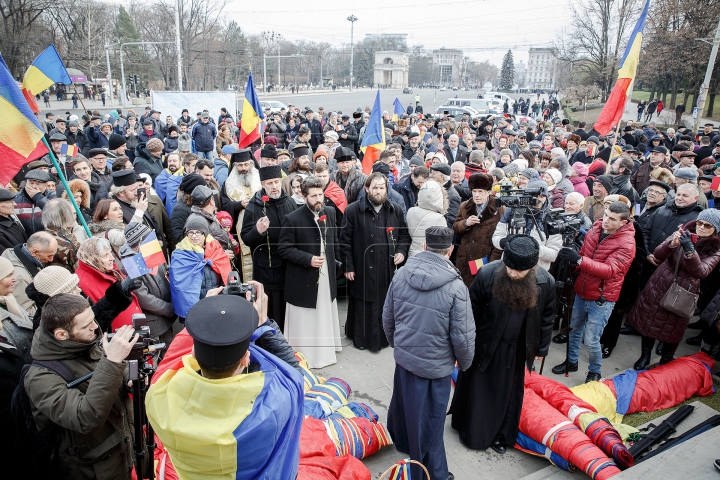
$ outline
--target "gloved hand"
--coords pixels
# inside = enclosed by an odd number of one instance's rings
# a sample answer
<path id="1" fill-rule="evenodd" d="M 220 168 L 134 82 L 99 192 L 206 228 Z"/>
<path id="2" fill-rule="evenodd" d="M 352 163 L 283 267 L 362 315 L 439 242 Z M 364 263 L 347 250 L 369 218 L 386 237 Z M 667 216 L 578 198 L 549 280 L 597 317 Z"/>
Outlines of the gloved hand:
<path id="1" fill-rule="evenodd" d="M 121 282 L 121 286 L 125 294 L 128 294 L 134 290 L 138 289 L 142 285 L 142 281 L 138 278 L 132 278 L 128 277 Z"/>
<path id="2" fill-rule="evenodd" d="M 688 254 L 694 251 L 694 245 L 691 236 L 687 230 L 683 230 L 679 240 L 682 247 L 685 253 Z"/>
<path id="3" fill-rule="evenodd" d="M 562 248 L 558 253 L 558 258 L 568 261 L 572 263 L 578 263 L 581 257 L 574 249 L 570 248 Z"/>

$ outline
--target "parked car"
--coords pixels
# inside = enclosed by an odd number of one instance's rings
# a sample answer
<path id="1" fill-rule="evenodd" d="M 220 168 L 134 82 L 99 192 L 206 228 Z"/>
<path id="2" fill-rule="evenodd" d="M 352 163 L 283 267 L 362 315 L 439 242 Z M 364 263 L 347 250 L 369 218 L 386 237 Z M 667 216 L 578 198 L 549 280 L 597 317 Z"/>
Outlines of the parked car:
<path id="1" fill-rule="evenodd" d="M 445 91 L 448 89 L 444 86 L 443 85 L 440 89 L 440 91 Z"/>
<path id="2" fill-rule="evenodd" d="M 413 92 L 411 88 L 407 87 L 406 87 L 404 88 L 403 89 L 403 94 L 412 94 Z"/>
<path id="3" fill-rule="evenodd" d="M 260 101 L 260 106 L 261 106 L 263 110 L 267 107 L 271 108 L 270 109 L 271 113 L 279 113 L 283 107 L 287 110 L 287 106 L 283 103 L 278 101 Z"/>
<path id="4" fill-rule="evenodd" d="M 436 114 L 443 114 L 446 116 L 451 116 L 457 119 L 461 118 L 463 114 L 467 113 L 472 118 L 477 118 L 481 116 L 476 110 L 471 107 L 462 107 L 446 105 L 437 107 Z"/>
<path id="5" fill-rule="evenodd" d="M 461 98 L 451 98 L 446 101 L 445 105 L 449 106 L 464 107 L 470 107 L 477 111 L 477 112 L 481 114 L 485 114 L 489 113 L 489 108 L 488 101 L 483 99 Z"/>

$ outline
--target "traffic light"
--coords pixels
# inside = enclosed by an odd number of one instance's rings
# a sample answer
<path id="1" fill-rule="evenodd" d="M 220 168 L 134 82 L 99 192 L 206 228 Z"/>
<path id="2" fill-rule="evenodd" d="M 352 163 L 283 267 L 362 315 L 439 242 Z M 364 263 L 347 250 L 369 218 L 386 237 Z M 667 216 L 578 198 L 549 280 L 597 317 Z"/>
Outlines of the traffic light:
<path id="1" fill-rule="evenodd" d="M 138 76 L 136 75 L 132 76 L 134 77 L 134 82 L 136 86 L 138 83 Z"/>

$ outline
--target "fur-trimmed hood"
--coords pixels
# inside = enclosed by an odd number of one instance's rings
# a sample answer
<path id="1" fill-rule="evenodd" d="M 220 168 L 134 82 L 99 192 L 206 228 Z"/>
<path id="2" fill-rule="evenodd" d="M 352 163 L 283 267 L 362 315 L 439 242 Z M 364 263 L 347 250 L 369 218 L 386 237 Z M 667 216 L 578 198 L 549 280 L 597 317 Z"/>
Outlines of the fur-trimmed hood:
<path id="1" fill-rule="evenodd" d="M 90 186 L 84 180 L 78 179 L 69 180 L 68 183 L 70 190 L 73 194 L 78 191 L 82 192 L 82 200 L 79 206 L 83 208 L 90 208 L 91 197 Z M 63 193 L 63 198 L 68 198 L 68 194 L 66 190 Z"/>

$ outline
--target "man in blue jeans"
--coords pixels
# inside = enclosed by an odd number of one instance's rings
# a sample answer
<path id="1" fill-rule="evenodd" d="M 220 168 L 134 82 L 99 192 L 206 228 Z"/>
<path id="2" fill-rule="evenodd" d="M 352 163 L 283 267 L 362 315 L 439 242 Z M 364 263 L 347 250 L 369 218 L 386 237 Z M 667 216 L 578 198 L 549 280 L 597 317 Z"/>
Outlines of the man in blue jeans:
<path id="1" fill-rule="evenodd" d="M 217 130 L 214 124 L 209 122 L 209 115 L 206 111 L 201 113 L 201 120 L 193 126 L 191 134 L 192 138 L 195 142 L 195 146 L 198 156 L 203 159 L 213 160 L 213 153 L 216 146 L 215 139 L 217 136 Z"/>
<path id="2" fill-rule="evenodd" d="M 551 370 L 556 374 L 578 371 L 578 360 L 580 344 L 584 335 L 589 357 L 589 364 L 586 382 L 599 381 L 601 377 L 602 357 L 600 343 L 601 336 L 620 293 L 623 281 L 635 255 L 635 247 L 634 226 L 630 218 L 631 213 L 627 204 L 618 201 L 611 204 L 606 208 L 602 219 L 596 221 L 585 237 L 585 241 L 579 253 L 570 248 L 562 248 L 557 257 L 577 266 L 576 270 L 579 274 L 574 284 L 576 294 L 570 324 L 568 358 Z"/>

